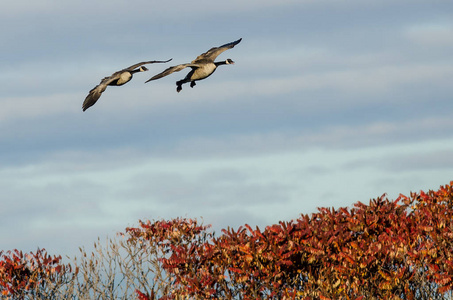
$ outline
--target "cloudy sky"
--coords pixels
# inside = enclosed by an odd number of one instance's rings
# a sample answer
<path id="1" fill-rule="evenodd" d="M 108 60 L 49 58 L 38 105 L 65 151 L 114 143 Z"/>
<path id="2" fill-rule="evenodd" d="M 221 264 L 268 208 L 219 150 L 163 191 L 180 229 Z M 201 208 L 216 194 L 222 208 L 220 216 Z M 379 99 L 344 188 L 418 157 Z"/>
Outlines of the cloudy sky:
<path id="1" fill-rule="evenodd" d="M 29 251 L 44 247 L 52 254 L 76 254 L 79 246 L 90 247 L 97 237 L 104 238 L 137 224 L 138 220 L 183 217 L 197 218 L 213 225 L 216 230 L 230 226 L 235 228 L 246 223 L 261 227 L 315 212 L 319 206 L 341 207 L 387 194 L 389 198 L 422 190 L 437 189 L 453 180 L 453 3 L 449 1 L 398 0 L 394 1 L 262 0 L 258 1 L 106 0 L 75 1 L 59 0 L 17 0 L 3 3 L 0 12 L 0 80 L 0 205 L 0 250 L 18 249 Z M 175 82 L 185 76 L 186 70 L 146 84 L 146 80 L 171 65 L 189 62 L 210 48 L 233 41 L 243 37 L 242 43 L 218 56 L 218 60 L 233 59 L 237 64 L 219 68 L 214 75 L 191 89 L 187 84 L 178 95 Z M 141 61 L 174 59 L 168 64 L 148 64 L 149 72 L 136 74 L 131 82 L 121 87 L 109 87 L 94 106 L 82 113 L 81 105 L 88 92 L 105 76 Z"/>

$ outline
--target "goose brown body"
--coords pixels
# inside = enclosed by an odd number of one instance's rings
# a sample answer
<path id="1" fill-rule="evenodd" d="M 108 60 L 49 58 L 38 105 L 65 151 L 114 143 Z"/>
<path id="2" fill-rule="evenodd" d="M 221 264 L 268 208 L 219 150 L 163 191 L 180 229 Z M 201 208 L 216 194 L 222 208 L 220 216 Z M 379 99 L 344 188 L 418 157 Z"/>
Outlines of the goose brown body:
<path id="1" fill-rule="evenodd" d="M 125 84 L 131 80 L 134 73 L 148 71 L 148 69 L 143 65 L 154 63 L 165 63 L 171 61 L 170 59 L 166 61 L 148 61 L 135 64 L 129 67 L 116 72 L 111 75 L 104 78 L 101 81 L 98 85 L 89 91 L 89 93 L 85 99 L 82 106 L 83 111 L 94 105 L 98 100 L 103 92 L 106 90 L 107 86 L 121 86 Z"/>
<path id="2" fill-rule="evenodd" d="M 182 64 L 170 67 L 146 81 L 145 83 L 151 81 L 164 77 L 171 74 L 171 73 L 178 72 L 188 67 L 192 69 L 186 76 L 185 78 L 176 82 L 177 88 L 177 92 L 180 92 L 182 89 L 182 84 L 190 82 L 191 87 L 195 86 L 197 81 L 202 80 L 208 77 L 214 73 L 218 66 L 223 65 L 230 64 L 234 64 L 234 61 L 230 59 L 223 61 L 215 62 L 215 59 L 222 53 L 227 50 L 232 48 L 236 45 L 241 42 L 242 38 L 241 38 L 233 42 L 228 43 L 218 47 L 214 47 L 204 53 L 200 55 L 194 60 L 190 63 Z"/>

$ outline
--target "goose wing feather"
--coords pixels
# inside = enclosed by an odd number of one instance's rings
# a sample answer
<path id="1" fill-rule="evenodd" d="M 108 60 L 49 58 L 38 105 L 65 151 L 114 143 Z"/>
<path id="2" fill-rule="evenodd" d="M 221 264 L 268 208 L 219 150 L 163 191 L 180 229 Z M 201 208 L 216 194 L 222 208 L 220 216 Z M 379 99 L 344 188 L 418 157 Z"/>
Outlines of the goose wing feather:
<path id="1" fill-rule="evenodd" d="M 178 72 L 186 68 L 187 67 L 196 67 L 199 65 L 195 65 L 191 63 L 186 63 L 188 64 L 182 64 L 170 67 L 166 69 L 162 72 L 154 76 L 145 82 L 146 83 L 150 81 L 158 79 L 166 76 L 174 72 Z"/>
<path id="2" fill-rule="evenodd" d="M 242 38 L 239 39 L 233 42 L 228 43 L 218 47 L 214 47 L 209 50 L 206 52 L 200 55 L 194 60 L 193 59 L 192 63 L 200 62 L 198 61 L 208 60 L 213 62 L 217 57 L 218 56 L 225 51 L 232 48 L 236 45 L 241 42 Z"/>
<path id="3" fill-rule="evenodd" d="M 120 71 L 124 71 L 126 70 L 130 71 L 145 64 L 160 63 L 166 63 L 172 60 L 173 59 L 168 59 L 170 60 L 162 61 L 153 60 L 155 61 L 147 61 L 138 63 L 131 66 Z"/>
<path id="4" fill-rule="evenodd" d="M 89 93 L 85 99 L 82 106 L 83 110 L 84 111 L 95 104 L 100 97 L 101 95 L 106 89 L 109 83 L 113 81 L 116 77 L 112 75 L 113 76 L 105 77 L 101 82 L 101 83 L 92 89 L 91 89 Z"/>

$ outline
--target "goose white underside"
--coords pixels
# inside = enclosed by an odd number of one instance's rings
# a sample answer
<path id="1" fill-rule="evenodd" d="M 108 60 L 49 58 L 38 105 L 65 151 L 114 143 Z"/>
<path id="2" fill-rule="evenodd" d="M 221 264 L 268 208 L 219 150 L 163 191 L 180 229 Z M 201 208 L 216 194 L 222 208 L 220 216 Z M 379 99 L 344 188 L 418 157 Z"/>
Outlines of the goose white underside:
<path id="1" fill-rule="evenodd" d="M 209 76 L 215 71 L 216 67 L 217 66 L 213 63 L 209 63 L 209 64 L 200 65 L 197 69 L 196 68 L 190 79 L 193 80 L 200 80 L 205 78 Z"/>
<path id="2" fill-rule="evenodd" d="M 120 77 L 117 82 L 117 85 L 122 85 L 126 83 L 131 80 L 132 74 L 129 72 L 125 72 L 121 73 Z"/>

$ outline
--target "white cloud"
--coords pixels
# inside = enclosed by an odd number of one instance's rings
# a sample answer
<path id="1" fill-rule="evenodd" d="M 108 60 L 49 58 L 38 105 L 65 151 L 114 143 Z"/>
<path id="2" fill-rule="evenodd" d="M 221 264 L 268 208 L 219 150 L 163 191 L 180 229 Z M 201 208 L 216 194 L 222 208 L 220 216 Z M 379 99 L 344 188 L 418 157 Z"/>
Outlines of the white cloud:
<path id="1" fill-rule="evenodd" d="M 392 144 L 414 140 L 422 140 L 429 139 L 433 131 L 439 133 L 431 138 L 437 138 L 440 134 L 449 139 L 448 128 L 453 127 L 453 122 L 450 117 L 438 117 L 434 118 L 416 119 L 405 121 L 400 120 L 375 122 L 358 126 L 354 125 L 329 125 L 315 130 L 305 129 L 298 131 L 287 131 L 250 134 L 240 134 L 228 136 L 214 137 L 195 137 L 182 140 L 172 149 L 164 151 L 157 150 L 157 155 L 165 157 L 186 157 L 201 158 L 212 157 L 216 158 L 225 157 L 252 157 L 270 153 L 312 150 L 318 148 L 330 149 L 335 148 L 362 148 L 382 144 Z"/>
<path id="2" fill-rule="evenodd" d="M 453 77 L 453 65 L 446 61 L 438 61 L 427 63 L 399 63 L 382 61 L 382 57 L 376 61 L 376 57 L 372 55 L 353 57 L 341 57 L 337 56 L 331 60 L 344 61 L 341 66 L 333 65 L 331 69 L 317 70 L 311 69 L 314 65 L 291 69 L 290 61 L 286 61 L 287 65 L 282 66 L 281 61 L 285 62 L 285 57 L 277 63 L 262 64 L 262 62 L 273 61 L 274 57 L 270 56 L 261 60 L 253 60 L 254 65 L 245 62 L 243 66 L 239 63 L 230 70 L 220 70 L 214 76 L 233 77 L 240 76 L 233 80 L 214 80 L 210 78 L 196 86 L 196 96 L 190 96 L 190 100 L 209 101 L 224 101 L 228 99 L 252 96 L 274 96 L 283 97 L 287 94 L 297 92 L 303 97 L 304 92 L 315 90 L 331 90 L 342 93 L 359 95 L 363 96 L 360 101 L 366 101 L 379 95 L 386 94 L 398 88 L 405 88 L 411 85 L 416 86 L 433 84 L 447 87 L 451 86 L 447 78 Z M 289 74 L 285 75 L 278 69 L 283 67 L 286 71 L 291 70 Z M 379 101 L 395 101 L 391 98 L 387 97 Z M 175 76 L 170 80 L 175 81 L 184 75 L 182 73 L 179 77 Z M 182 93 L 191 93 L 190 89 L 186 88 Z M 293 65 L 298 65 L 300 61 L 295 61 Z M 275 77 L 274 72 L 280 75 Z M 321 56 L 329 56 L 327 53 Z M 366 97 L 370 94 L 374 97 Z"/>
<path id="3" fill-rule="evenodd" d="M 206 0 L 198 0 L 190 2 L 178 0 L 170 0 L 164 3 L 160 3 L 146 0 L 135 0 L 132 2 L 127 2 L 119 0 L 98 0 L 89 2 L 85 1 L 74 1 L 42 0 L 38 2 L 30 0 L 17 0 L 6 3 L 2 10 L 3 14 L 8 17 L 12 15 L 22 15 L 32 14 L 36 15 L 43 14 L 76 13 L 80 14 L 83 13 L 88 16 L 95 16 L 102 17 L 102 14 L 118 14 L 122 12 L 130 13 L 132 11 L 136 11 L 135 7 L 142 7 L 142 10 L 138 13 L 142 16 L 148 13 L 152 15 L 157 12 L 168 17 L 179 14 L 182 12 L 190 13 L 225 12 L 248 10 L 256 9 L 257 6 L 264 7 L 274 7 L 301 3 L 296 0 L 287 0 L 281 1 L 271 0 L 259 1 L 255 0 L 246 2 L 237 0 L 221 3 L 214 4 L 210 1 Z M 307 4 L 314 1 L 306 0 Z M 136 13 L 130 17 L 136 17 Z"/>
<path id="4" fill-rule="evenodd" d="M 430 23 L 416 24 L 409 26 L 405 29 L 403 34 L 410 40 L 415 43 L 422 46 L 437 47 L 446 47 L 450 48 L 453 47 L 453 23 L 449 22 L 436 22 Z"/>
<path id="5" fill-rule="evenodd" d="M 451 83 L 447 79 L 453 77 L 453 65 L 445 62 L 439 63 L 425 63 L 394 65 L 387 65 L 345 68 L 341 70 L 329 70 L 298 75 L 264 78 L 256 73 L 246 74 L 240 69 L 221 70 L 192 89 L 186 85 L 180 94 L 176 93 L 174 82 L 186 74 L 178 74 L 155 83 L 142 84 L 149 76 L 134 77 L 134 81 L 123 87 L 109 87 L 95 106 L 83 114 L 92 114 L 102 112 L 116 112 L 122 115 L 124 111 L 135 112 L 141 112 L 145 108 L 149 109 L 176 106 L 187 109 L 189 105 L 198 105 L 202 103 L 210 103 L 239 102 L 250 97 L 285 97 L 285 95 L 298 92 L 302 99 L 306 93 L 311 91 L 332 90 L 345 95 L 361 95 L 361 97 L 350 97 L 347 103 L 343 101 L 341 105 L 350 105 L 358 102 L 362 105 L 368 101 L 394 101 L 393 97 L 376 97 L 387 94 L 396 89 L 405 89 L 410 86 L 418 87 L 429 84 L 449 88 Z M 9 97 L 1 99 L 2 107 L 0 114 L 0 123 L 16 119 L 33 118 L 66 113 L 81 113 L 81 104 L 89 90 L 100 81 L 94 78 L 92 85 L 80 89 L 81 93 L 73 94 L 63 93 L 57 94 L 17 97 Z M 241 77 L 233 80 L 223 79 L 221 72 L 226 72 L 225 76 L 233 76 L 240 71 Z M 413 101 L 425 100 L 413 98 Z"/>
<path id="6" fill-rule="evenodd" d="M 0 122 L 5 123 L 9 121 L 47 116 L 66 113 L 73 111 L 73 105 L 71 104 L 78 100 L 73 94 L 52 94 L 50 95 L 40 96 L 10 97 L 1 99 L 2 108 L 0 111 Z"/>

